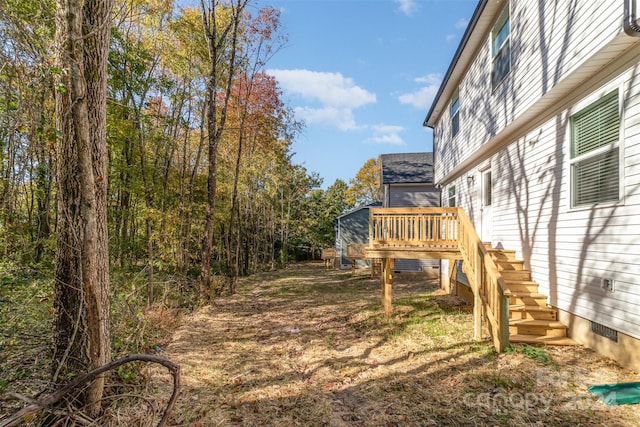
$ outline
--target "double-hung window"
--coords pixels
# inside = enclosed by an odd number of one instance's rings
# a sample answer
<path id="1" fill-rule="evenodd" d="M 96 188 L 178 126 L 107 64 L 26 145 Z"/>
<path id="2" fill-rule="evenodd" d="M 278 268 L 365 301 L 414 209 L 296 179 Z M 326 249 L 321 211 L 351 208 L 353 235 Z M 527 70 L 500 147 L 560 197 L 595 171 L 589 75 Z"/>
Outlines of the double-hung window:
<path id="1" fill-rule="evenodd" d="M 451 207 L 455 207 L 456 205 L 456 191 L 455 186 L 452 186 L 448 188 L 448 206 Z"/>
<path id="2" fill-rule="evenodd" d="M 456 89 L 453 95 L 451 100 L 450 111 L 451 119 L 452 137 L 458 133 L 460 124 L 459 106 L 460 102 L 459 97 L 459 89 Z"/>
<path id="3" fill-rule="evenodd" d="M 571 140 L 570 156 L 571 168 L 571 207 L 590 205 L 606 202 L 614 202 L 619 200 L 620 178 L 620 162 L 619 149 L 620 119 L 618 90 L 615 90 L 578 112 L 570 118 Z"/>
<path id="4" fill-rule="evenodd" d="M 499 85 L 509 72 L 511 64 L 510 37 L 510 23 L 509 6 L 507 5 L 494 26 L 491 33 L 492 70 L 491 74 L 492 80 L 492 87 L 495 88 Z"/>

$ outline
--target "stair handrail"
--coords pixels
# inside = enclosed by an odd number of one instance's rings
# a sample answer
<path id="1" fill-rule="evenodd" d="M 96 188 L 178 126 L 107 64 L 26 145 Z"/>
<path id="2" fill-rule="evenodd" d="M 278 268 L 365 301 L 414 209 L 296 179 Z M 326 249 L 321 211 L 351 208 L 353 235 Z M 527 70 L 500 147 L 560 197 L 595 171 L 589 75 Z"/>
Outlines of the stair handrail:
<path id="1" fill-rule="evenodd" d="M 494 346 L 498 352 L 503 352 L 509 344 L 509 298 L 511 294 L 491 255 L 478 235 L 472 223 L 462 208 L 457 208 L 458 222 L 458 246 L 463 258 L 463 270 L 467 276 L 474 295 L 474 339 L 479 340 L 481 335 L 481 325 L 478 320 L 483 313 L 488 323 Z"/>

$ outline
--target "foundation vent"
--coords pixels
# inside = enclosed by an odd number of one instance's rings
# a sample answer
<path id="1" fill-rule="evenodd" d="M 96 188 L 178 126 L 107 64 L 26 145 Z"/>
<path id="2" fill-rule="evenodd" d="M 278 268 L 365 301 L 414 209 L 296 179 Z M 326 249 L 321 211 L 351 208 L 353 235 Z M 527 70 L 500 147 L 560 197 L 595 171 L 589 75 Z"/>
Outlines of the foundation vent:
<path id="1" fill-rule="evenodd" d="M 618 332 L 615 330 L 595 322 L 591 322 L 591 331 L 596 334 L 607 338 L 615 342 L 619 341 L 618 340 Z"/>

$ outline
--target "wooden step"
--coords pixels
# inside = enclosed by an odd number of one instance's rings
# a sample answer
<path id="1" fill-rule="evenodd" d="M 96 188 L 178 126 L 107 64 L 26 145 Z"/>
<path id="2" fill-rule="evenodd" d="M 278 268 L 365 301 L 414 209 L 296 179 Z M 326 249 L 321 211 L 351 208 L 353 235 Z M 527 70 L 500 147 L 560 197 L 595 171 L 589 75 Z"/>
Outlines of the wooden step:
<path id="1" fill-rule="evenodd" d="M 509 308 L 509 319 L 523 319 L 546 320 L 557 320 L 557 310 L 551 307 L 534 305 L 533 306 L 521 305 L 511 305 Z"/>
<path id="2" fill-rule="evenodd" d="M 531 281 L 531 272 L 528 270 L 504 270 L 499 272 L 505 281 Z"/>
<path id="3" fill-rule="evenodd" d="M 513 292 L 509 298 L 509 305 L 518 305 L 516 304 L 525 305 L 537 305 L 543 307 L 547 307 L 547 295 L 531 292 L 519 291 L 521 292 Z"/>
<path id="4" fill-rule="evenodd" d="M 509 322 L 509 333 L 515 335 L 529 335 L 553 337 L 566 337 L 566 326 L 560 322 L 553 320 L 543 320 L 521 319 L 511 319 Z"/>
<path id="5" fill-rule="evenodd" d="M 504 260 L 508 261 L 511 260 L 515 261 L 516 259 L 516 251 L 514 250 L 500 249 L 488 249 L 489 254 L 493 257 L 494 260 Z"/>
<path id="6" fill-rule="evenodd" d="M 534 281 L 526 280 L 509 280 L 505 279 L 505 283 L 508 289 L 513 293 L 523 293 L 521 292 L 530 293 L 537 293 L 539 286 L 538 282 Z"/>
<path id="7" fill-rule="evenodd" d="M 549 337 L 543 336 L 527 335 L 517 334 L 515 335 L 510 335 L 509 339 L 511 343 L 541 344 L 552 345 L 580 345 L 569 337 Z"/>
<path id="8" fill-rule="evenodd" d="M 520 260 L 494 260 L 499 271 L 503 271 L 522 270 L 524 269 L 524 261 Z"/>

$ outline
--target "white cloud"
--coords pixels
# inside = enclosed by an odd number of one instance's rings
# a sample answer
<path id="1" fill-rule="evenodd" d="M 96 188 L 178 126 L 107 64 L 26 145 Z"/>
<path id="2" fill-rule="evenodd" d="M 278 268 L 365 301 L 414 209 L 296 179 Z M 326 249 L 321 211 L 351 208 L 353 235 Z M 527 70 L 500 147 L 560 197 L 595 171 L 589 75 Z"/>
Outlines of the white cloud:
<path id="1" fill-rule="evenodd" d="M 446 41 L 450 41 L 455 39 L 456 37 L 456 35 L 450 33 L 445 36 Z"/>
<path id="2" fill-rule="evenodd" d="M 456 22 L 455 27 L 458 29 L 466 29 L 467 25 L 468 27 L 469 20 L 465 18 L 461 18 Z"/>
<path id="3" fill-rule="evenodd" d="M 332 124 L 342 131 L 353 130 L 357 128 L 353 114 L 350 109 L 343 109 L 332 107 L 315 108 L 302 106 L 294 108 L 295 116 L 308 124 L 319 123 Z"/>
<path id="4" fill-rule="evenodd" d="M 408 104 L 418 109 L 424 110 L 430 107 L 440 86 L 441 80 L 441 74 L 432 74 L 414 79 L 415 82 L 422 86 L 415 91 L 399 95 L 398 99 L 401 104 Z"/>
<path id="5" fill-rule="evenodd" d="M 415 82 L 420 84 L 439 85 L 441 82 L 441 75 L 438 73 L 431 73 L 425 76 L 417 77 L 414 80 Z"/>
<path id="6" fill-rule="evenodd" d="M 389 125 L 384 125 L 380 124 L 371 126 L 373 134 L 367 141 L 379 144 L 406 145 L 400 134 L 405 129 L 401 126 Z"/>
<path id="7" fill-rule="evenodd" d="M 266 72 L 275 77 L 282 89 L 288 94 L 300 97 L 308 105 L 302 105 L 295 108 L 298 117 L 305 120 L 307 124 L 318 123 L 332 124 L 342 130 L 351 130 L 357 128 L 353 114 L 354 109 L 376 102 L 376 95 L 356 85 L 352 79 L 344 76 L 340 73 L 320 72 L 303 69 L 284 70 L 280 69 L 271 69 Z"/>
<path id="8" fill-rule="evenodd" d="M 275 77 L 283 89 L 288 92 L 302 96 L 305 99 L 312 101 L 317 101 L 326 106 L 340 107 L 354 109 L 372 103 L 376 103 L 376 95 L 365 90 L 354 84 L 351 78 L 344 77 L 341 73 L 319 72 L 302 69 L 286 70 L 271 69 L 266 72 Z"/>
<path id="9" fill-rule="evenodd" d="M 408 16 L 410 16 L 415 12 L 418 10 L 418 4 L 413 0 L 393 0 L 399 5 L 398 9 L 404 14 Z"/>

